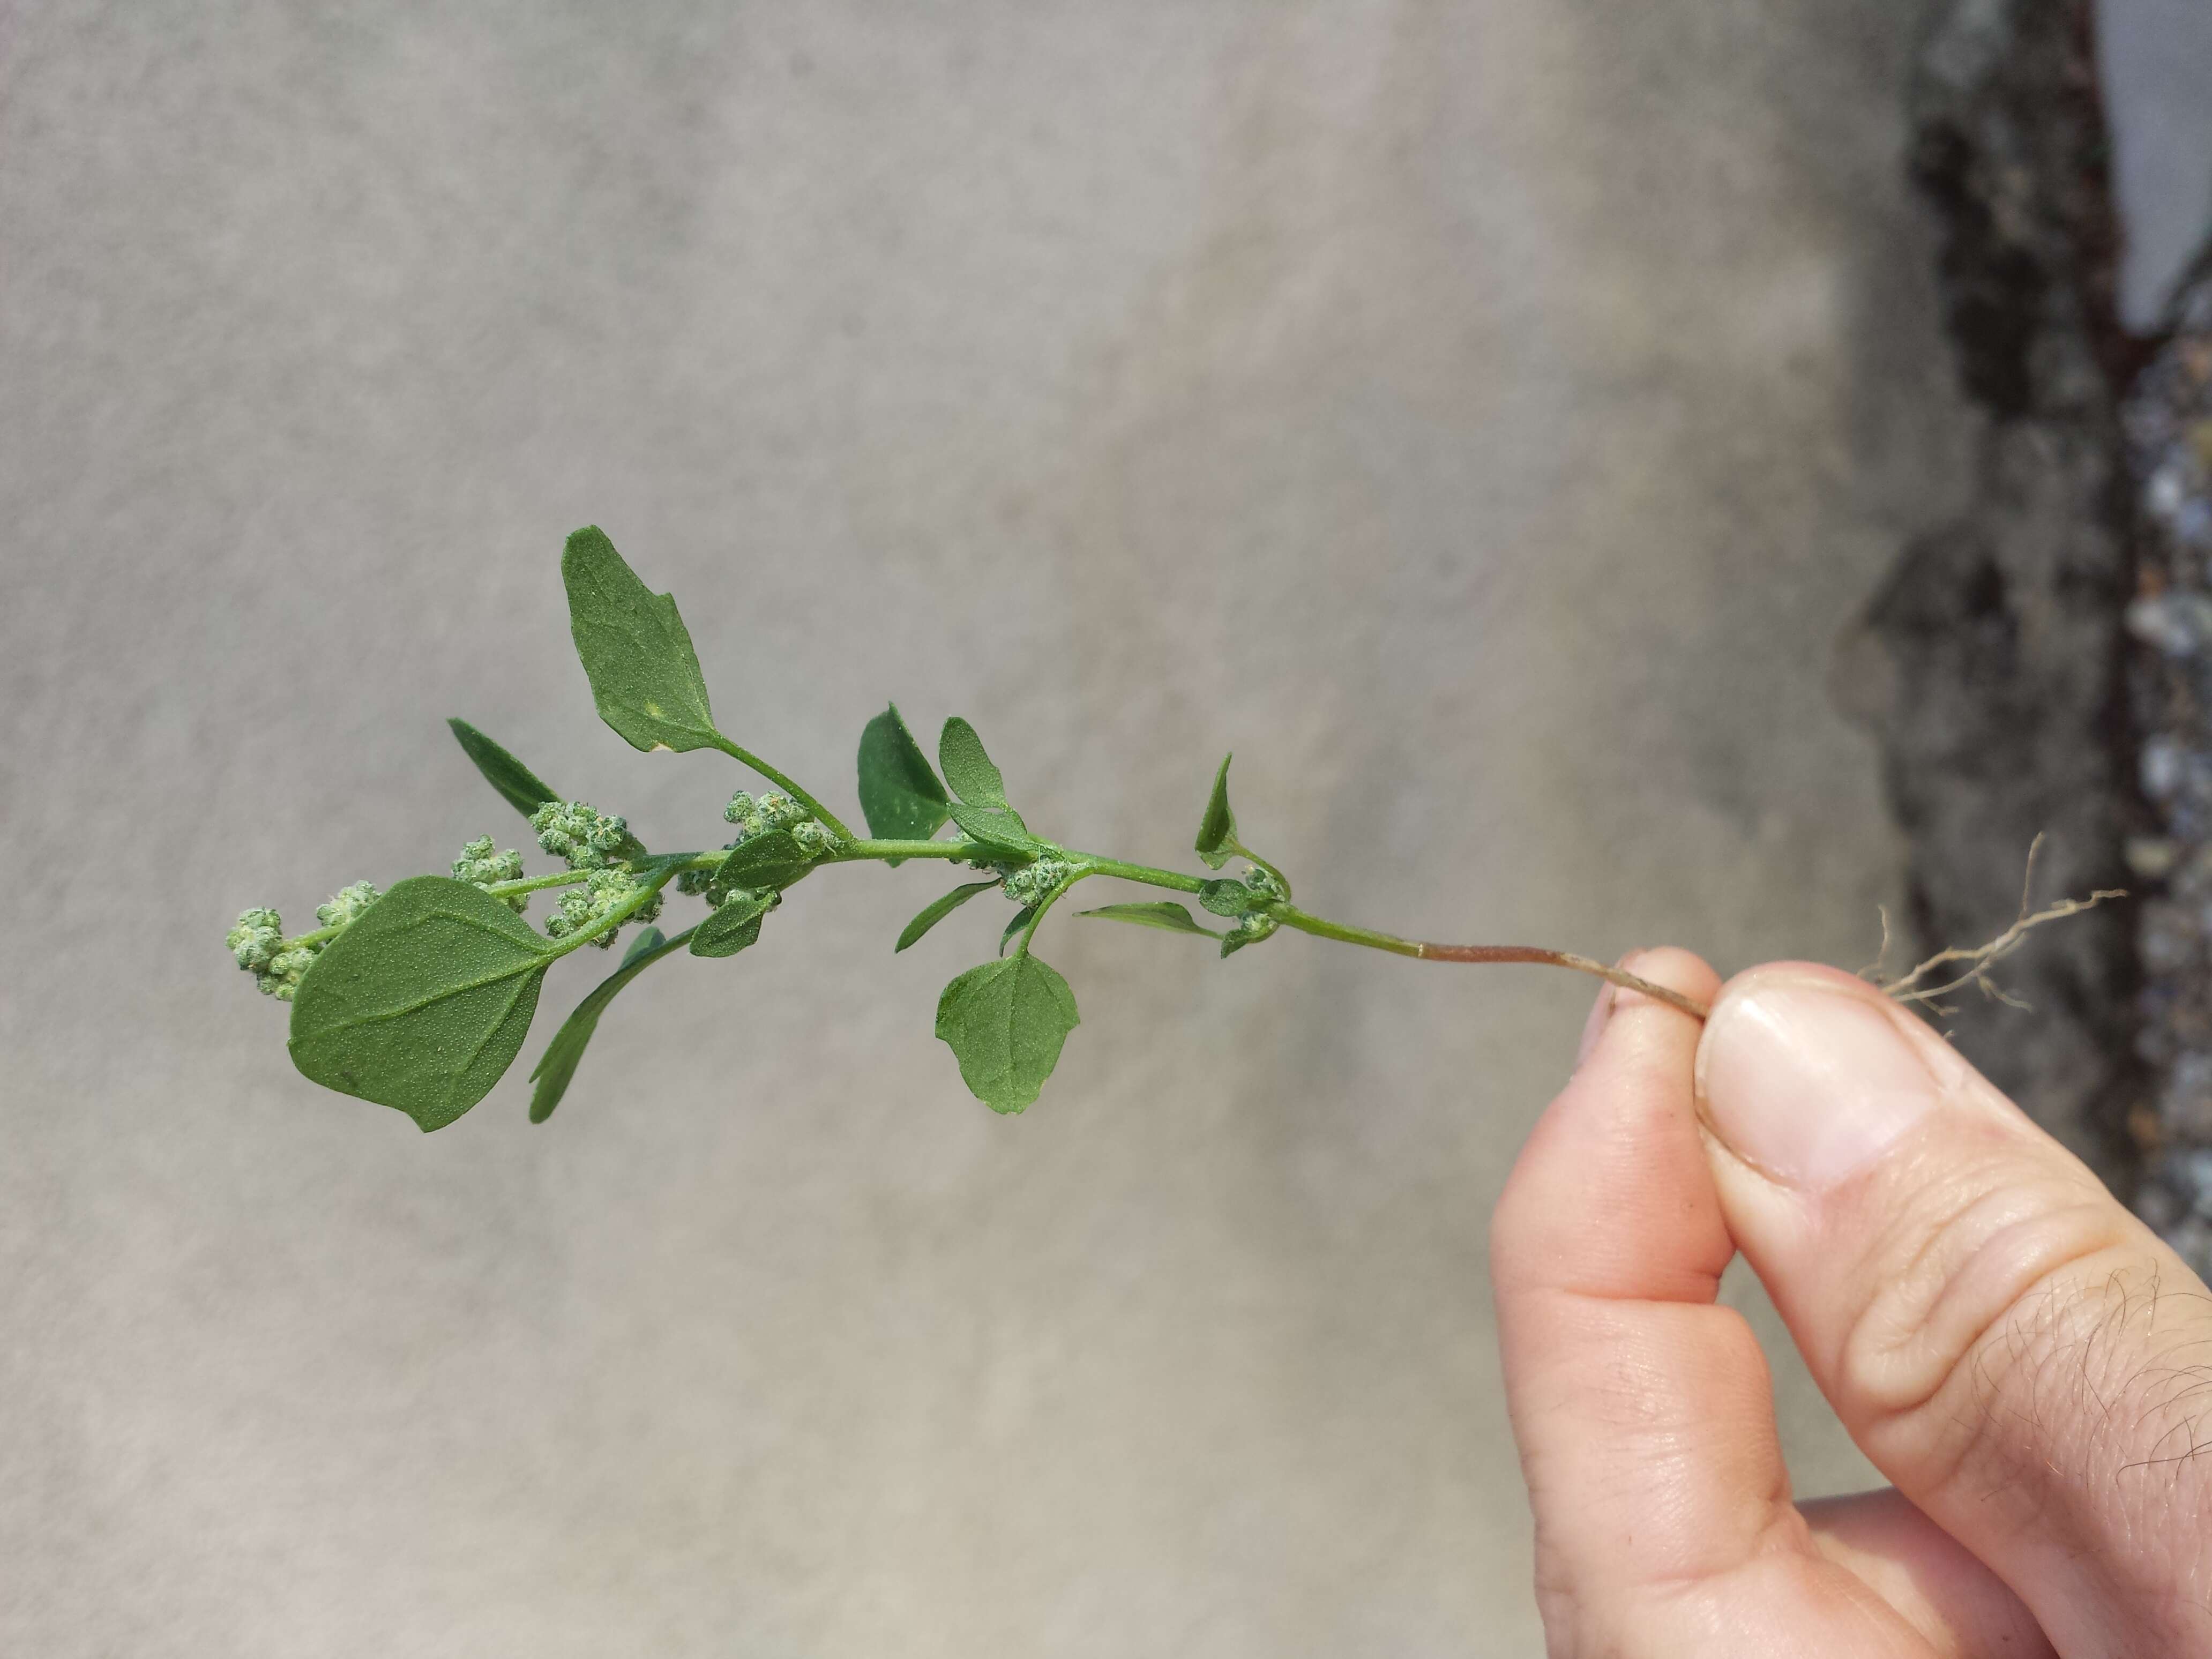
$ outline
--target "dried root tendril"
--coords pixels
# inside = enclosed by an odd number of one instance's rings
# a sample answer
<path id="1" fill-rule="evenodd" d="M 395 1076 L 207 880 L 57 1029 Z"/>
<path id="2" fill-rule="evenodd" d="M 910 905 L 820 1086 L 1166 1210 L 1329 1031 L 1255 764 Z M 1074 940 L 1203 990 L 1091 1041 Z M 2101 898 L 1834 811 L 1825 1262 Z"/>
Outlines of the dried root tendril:
<path id="1" fill-rule="evenodd" d="M 1956 1012 L 1955 1006 L 1943 1004 L 1939 999 L 1972 985 L 1988 998 L 2029 1012 L 2032 1006 L 2003 988 L 1990 975 L 1991 968 L 2021 946 L 2031 930 L 2085 912 L 2106 902 L 2128 896 L 2124 890 L 2094 890 L 2087 898 L 2067 898 L 2037 911 L 2032 908 L 2035 862 L 2045 837 L 2039 833 L 2028 851 L 2019 914 L 2013 924 L 1989 942 L 1973 948 L 1947 947 L 1900 976 L 1883 978 L 1881 969 L 1891 945 L 1892 933 L 1887 908 L 1881 910 L 1883 936 L 1881 956 L 1860 973 L 1899 1002 L 1923 1005 L 1940 1015 Z M 1947 968 L 1960 970 L 1928 983 Z"/>

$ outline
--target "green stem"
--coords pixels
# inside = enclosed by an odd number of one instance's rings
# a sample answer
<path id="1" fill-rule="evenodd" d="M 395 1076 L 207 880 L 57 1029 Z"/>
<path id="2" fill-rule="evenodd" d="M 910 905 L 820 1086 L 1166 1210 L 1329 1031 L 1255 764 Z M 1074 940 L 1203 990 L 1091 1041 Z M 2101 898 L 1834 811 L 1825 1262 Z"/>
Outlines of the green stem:
<path id="1" fill-rule="evenodd" d="M 1199 893 L 1205 885 L 1205 879 L 1164 869 L 1121 861 L 1100 855 L 1071 851 L 1066 855 L 1081 867 L 1080 874 L 1109 876 L 1192 894 Z"/>
<path id="2" fill-rule="evenodd" d="M 1066 893 L 1087 875 L 1100 872 L 1079 867 L 1064 878 L 1036 906 L 1023 932 L 1015 952 L 1018 957 L 1028 954 L 1030 943 L 1045 915 Z"/>
<path id="3" fill-rule="evenodd" d="M 763 759 L 717 732 L 715 747 L 779 787 L 836 835 L 842 842 L 855 842 L 858 839 L 836 815 L 795 781 Z"/>
<path id="4" fill-rule="evenodd" d="M 1519 945 L 1449 945 L 1412 940 L 1381 932 L 1330 921 L 1287 903 L 1273 906 L 1270 913 L 1280 924 L 1319 937 L 1423 960 L 1480 963 L 1527 963 L 1557 966 L 1584 973 L 1644 994 L 1701 1020 L 1710 1012 L 1707 1006 L 1621 969 L 1574 953 Z"/>
<path id="5" fill-rule="evenodd" d="M 704 855 L 686 855 L 667 858 L 625 902 L 589 930 L 560 941 L 548 953 L 549 959 L 565 955 L 617 930 L 651 900 L 693 858 Z"/>
<path id="6" fill-rule="evenodd" d="M 988 849 L 971 841 L 876 840 L 848 838 L 820 860 L 823 863 L 896 859 L 926 859 L 959 860 L 981 857 Z"/>

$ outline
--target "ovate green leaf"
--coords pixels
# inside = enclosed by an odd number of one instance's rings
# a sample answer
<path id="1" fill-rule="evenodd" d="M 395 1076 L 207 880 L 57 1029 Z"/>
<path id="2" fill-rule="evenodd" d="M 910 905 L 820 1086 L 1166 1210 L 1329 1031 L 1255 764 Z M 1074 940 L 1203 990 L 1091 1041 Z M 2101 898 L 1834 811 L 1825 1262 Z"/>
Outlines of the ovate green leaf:
<path id="1" fill-rule="evenodd" d="M 1104 918 L 1216 939 L 1222 935 L 1196 921 L 1181 902 L 1162 901 L 1115 904 L 1079 912 L 1080 915 Z"/>
<path id="2" fill-rule="evenodd" d="M 955 716 L 945 722 L 940 736 L 939 762 L 945 779 L 959 799 L 975 806 L 1004 808 L 1007 805 L 1001 774 L 988 756 L 975 729 L 966 720 Z"/>
<path id="3" fill-rule="evenodd" d="M 990 809 L 956 801 L 947 808 L 951 817 L 966 835 L 994 852 L 1020 859 L 1034 858 L 1042 844 L 1028 834 L 1022 819 L 1009 809 Z"/>
<path id="4" fill-rule="evenodd" d="M 1054 1066 L 1066 1036 L 1079 1022 L 1074 998 L 1063 977 L 1036 957 L 1026 953 L 972 969 L 950 982 L 941 995 L 936 1018 L 935 1034 L 953 1049 L 967 1086 L 995 1112 L 1017 1114 L 1035 1100 Z"/>
<path id="5" fill-rule="evenodd" d="M 750 892 L 732 895 L 691 931 L 690 953 L 704 957 L 723 957 L 734 955 L 757 943 L 763 918 L 772 905 L 768 892 Z"/>
<path id="6" fill-rule="evenodd" d="M 948 819 L 946 791 L 893 705 L 871 720 L 864 730 L 858 757 L 859 797 L 872 836 L 882 840 L 927 840 Z M 885 860 L 894 866 L 903 860 Z"/>
<path id="7" fill-rule="evenodd" d="M 1218 769 L 1195 845 L 1196 851 L 1210 868 L 1219 869 L 1233 855 L 1231 848 L 1236 838 L 1237 824 L 1228 794 L 1227 779 L 1232 756 L 1225 756 Z"/>
<path id="8" fill-rule="evenodd" d="M 1231 918 L 1243 915 L 1259 901 L 1258 896 L 1243 882 L 1230 878 L 1206 881 L 1200 890 L 1199 897 L 1202 907 L 1213 914 Z"/>
<path id="9" fill-rule="evenodd" d="M 895 953 L 901 952 L 919 940 L 940 921 L 978 894 L 999 885 L 996 880 L 986 880 L 957 887 L 931 903 L 915 916 L 901 933 L 895 946 Z"/>
<path id="10" fill-rule="evenodd" d="M 812 870 L 815 861 L 787 830 L 773 830 L 753 837 L 732 850 L 716 872 L 713 884 L 719 889 L 781 889 L 795 883 Z"/>
<path id="11" fill-rule="evenodd" d="M 312 1081 L 406 1112 L 426 1133 L 454 1121 L 489 1091 L 518 1053 L 532 1018 L 550 952 L 545 940 L 504 904 L 469 884 L 428 875 L 401 881 L 331 942 L 303 978 L 291 1010 L 289 1048 L 296 1066 Z"/>
<path id="12" fill-rule="evenodd" d="M 452 717 L 447 723 L 466 754 L 492 787 L 526 817 L 546 802 L 563 799 L 501 745 L 466 721 Z"/>
<path id="13" fill-rule="evenodd" d="M 529 1115 L 532 1123 L 545 1122 L 562 1099 L 570 1084 L 602 1014 L 615 995 L 651 963 L 683 948 L 692 934 L 688 931 L 668 939 L 657 928 L 648 927 L 635 939 L 617 970 L 599 983 L 574 1009 L 550 1042 L 531 1075 L 534 1085 Z"/>
<path id="14" fill-rule="evenodd" d="M 562 562 L 573 635 L 599 711 L 606 723 L 637 749 L 690 750 L 714 745 L 718 737 L 693 644 L 671 595 L 652 593 L 597 526 L 587 526 L 569 536 Z"/>

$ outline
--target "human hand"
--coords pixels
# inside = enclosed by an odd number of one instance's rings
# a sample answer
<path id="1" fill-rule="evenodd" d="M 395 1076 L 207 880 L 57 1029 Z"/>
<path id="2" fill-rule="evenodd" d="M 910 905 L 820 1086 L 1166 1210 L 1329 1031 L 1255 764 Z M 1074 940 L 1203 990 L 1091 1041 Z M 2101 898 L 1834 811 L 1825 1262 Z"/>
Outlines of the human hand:
<path id="1" fill-rule="evenodd" d="M 1510 1407 L 1536 1521 L 1538 1596 L 1553 1655 L 1650 1656 L 2131 1656 L 2212 1655 L 2212 1297 L 2179 1256 L 1923 1023 L 1857 979 L 1808 963 L 1768 964 L 1720 987 L 1703 962 L 1671 949 L 1632 957 L 1634 972 L 1713 1005 L 1707 1024 L 1608 986 L 1593 1011 L 1577 1068 L 1519 1158 L 1492 1223 L 1492 1265 Z M 1715 1302 L 1722 1270 L 1739 1250 L 1759 1275 L 1829 1402 L 1894 1489 L 1798 1506 L 1790 1501 L 1764 1358 L 1745 1320 Z"/>

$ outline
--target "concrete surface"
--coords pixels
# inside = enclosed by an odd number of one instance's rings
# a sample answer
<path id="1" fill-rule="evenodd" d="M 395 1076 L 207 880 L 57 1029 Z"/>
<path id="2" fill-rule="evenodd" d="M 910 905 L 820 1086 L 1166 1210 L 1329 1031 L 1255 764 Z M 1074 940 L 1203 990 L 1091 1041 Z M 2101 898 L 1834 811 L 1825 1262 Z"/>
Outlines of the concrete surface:
<path id="1" fill-rule="evenodd" d="M 2120 302 L 2123 319 L 2130 328 L 2148 333 L 2162 321 L 2180 276 L 2212 235 L 2212 8 L 2201 0 L 2098 0 L 2098 45 L 2112 139 L 2113 185 L 2128 228 L 2121 268 Z"/>
<path id="2" fill-rule="evenodd" d="M 522 829 L 472 776 L 440 723 L 462 712 L 660 845 L 707 841 L 735 774 L 714 757 L 635 755 L 597 724 L 566 641 L 554 560 L 564 532 L 594 520 L 684 606 L 726 724 L 842 800 L 861 723 L 894 696 L 920 723 L 971 714 L 1034 822 L 1088 844 L 1176 860 L 1226 746 L 1246 829 L 1331 914 L 1443 938 L 1534 938 L 1602 955 L 1667 939 L 1731 968 L 1782 953 L 1862 962 L 1896 864 L 1868 745 L 1830 710 L 1828 641 L 1910 534 L 1957 505 L 1966 445 L 1897 154 L 1914 5 L 1897 0 L 991 5 L 936 8 L 15 4 L 0 15 L 1 823 L 15 873 L 0 900 L 0 1650 L 76 1656 L 1389 1656 L 1536 1652 L 1525 1508 L 1500 1402 L 1482 1257 L 1487 1211 L 1526 1128 L 1565 1073 L 1589 989 L 1560 974 L 1432 969 L 1286 937 L 1221 965 L 1174 939 L 1054 920 L 1039 949 L 1073 980 L 1085 1018 L 1041 1105 L 1003 1121 L 969 1100 L 929 1024 L 936 990 L 996 929 L 980 907 L 895 960 L 889 943 L 940 878 L 913 868 L 810 883 L 757 954 L 668 967 L 615 1007 L 558 1118 L 530 1128 L 519 1077 L 441 1134 L 305 1085 L 220 937 L 241 905 L 275 902 L 296 922 L 338 884 L 440 868 L 469 836 Z M 1778 1344 L 1792 1462 L 1808 1492 L 1868 1479 Z M 557 975 L 527 1060 L 600 963 Z"/>

